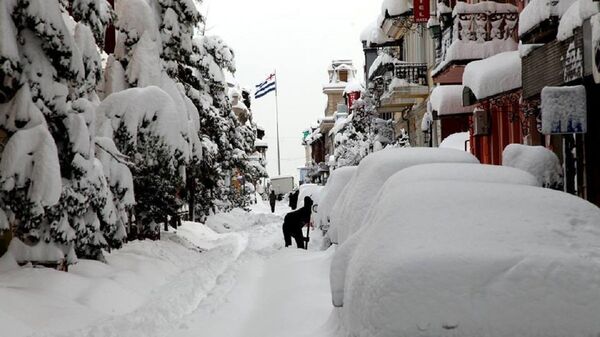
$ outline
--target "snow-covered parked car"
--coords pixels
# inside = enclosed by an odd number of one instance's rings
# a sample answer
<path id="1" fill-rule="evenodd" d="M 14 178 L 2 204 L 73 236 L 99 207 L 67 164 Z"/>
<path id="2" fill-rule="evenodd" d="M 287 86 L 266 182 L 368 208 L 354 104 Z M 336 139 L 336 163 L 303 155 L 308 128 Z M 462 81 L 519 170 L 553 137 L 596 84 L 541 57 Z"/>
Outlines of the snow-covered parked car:
<path id="1" fill-rule="evenodd" d="M 328 231 L 331 211 L 342 190 L 346 187 L 348 183 L 357 170 L 357 166 L 345 166 L 347 167 L 336 168 L 331 174 L 325 186 L 321 192 L 321 196 L 317 208 L 316 214 L 313 214 L 315 225 L 325 233 Z"/>
<path id="2" fill-rule="evenodd" d="M 331 224 L 329 236 L 332 242 L 341 243 L 360 228 L 367 213 L 380 189 L 388 178 L 397 172 L 411 166 L 429 163 L 467 163 L 478 164 L 479 162 L 474 156 L 466 152 L 453 149 L 427 148 L 389 148 L 370 154 L 361 161 L 355 173 L 343 192 L 343 197 L 338 199 L 330 216 Z"/>
<path id="3" fill-rule="evenodd" d="M 438 180 L 407 182 L 399 173 L 387 181 L 366 220 L 368 224 L 337 249 L 331 267 L 331 281 L 333 300 L 339 311 L 340 324 L 346 335 L 387 337 L 406 336 L 521 336 L 596 336 L 600 331 L 600 209 L 584 200 L 562 192 L 524 185 Z"/>
<path id="4" fill-rule="evenodd" d="M 396 182 L 408 182 L 431 181 L 435 180 L 498 183 L 534 186 L 540 187 L 541 185 L 537 178 L 531 174 L 522 170 L 516 168 L 504 166 L 482 164 L 478 165 L 459 163 L 435 163 L 412 166 L 395 173 L 392 177 Z"/>
<path id="5" fill-rule="evenodd" d="M 297 209 L 303 207 L 304 203 L 304 199 L 306 196 L 310 197 L 313 201 L 313 205 L 319 204 L 321 192 L 324 186 L 320 185 L 314 184 L 304 184 L 299 186 L 299 191 Z"/>

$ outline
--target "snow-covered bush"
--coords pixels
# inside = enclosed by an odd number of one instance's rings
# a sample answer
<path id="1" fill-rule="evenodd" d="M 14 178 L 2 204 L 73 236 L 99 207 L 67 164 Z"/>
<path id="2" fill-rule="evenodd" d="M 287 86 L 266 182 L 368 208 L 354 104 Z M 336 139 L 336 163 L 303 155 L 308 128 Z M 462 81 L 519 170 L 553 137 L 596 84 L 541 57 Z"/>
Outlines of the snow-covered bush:
<path id="1" fill-rule="evenodd" d="M 530 173 L 537 178 L 540 184 L 544 187 L 562 190 L 563 182 L 563 178 L 562 167 L 558 158 L 553 152 L 541 146 L 530 146 L 519 144 L 508 144 L 504 150 L 502 156 L 502 165 L 517 168 Z"/>
<path id="2" fill-rule="evenodd" d="M 451 181 L 405 182 L 399 174 L 388 180 L 375 202 L 367 226 L 338 248 L 332 261 L 331 280 L 334 303 L 341 307 L 341 324 L 347 335 L 383 336 L 452 335 L 469 336 L 588 336 L 600 330 L 596 313 L 600 310 L 600 262 L 596 256 L 597 243 L 600 238 L 600 209 L 581 199 L 561 192 L 529 186 Z"/>
<path id="3" fill-rule="evenodd" d="M 467 152 L 450 149 L 426 148 L 388 148 L 371 154 L 361 161 L 356 172 L 348 184 L 344 199 L 339 200 L 342 204 L 337 205 L 331 215 L 331 228 L 336 227 L 336 237 L 331 237 L 333 243 L 342 243 L 363 225 L 363 220 L 370 208 L 380 188 L 384 186 L 386 180 L 395 173 L 410 166 L 429 163 L 478 163 L 477 159 Z"/>

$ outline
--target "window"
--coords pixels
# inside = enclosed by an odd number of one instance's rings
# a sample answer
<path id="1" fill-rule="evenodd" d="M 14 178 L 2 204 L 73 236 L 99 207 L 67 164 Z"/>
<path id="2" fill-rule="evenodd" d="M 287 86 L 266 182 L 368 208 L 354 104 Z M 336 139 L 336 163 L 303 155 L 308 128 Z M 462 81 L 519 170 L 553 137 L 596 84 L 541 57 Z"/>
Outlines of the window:
<path id="1" fill-rule="evenodd" d="M 339 80 L 342 82 L 347 82 L 348 80 L 348 71 L 346 70 L 340 70 L 339 73 Z"/>

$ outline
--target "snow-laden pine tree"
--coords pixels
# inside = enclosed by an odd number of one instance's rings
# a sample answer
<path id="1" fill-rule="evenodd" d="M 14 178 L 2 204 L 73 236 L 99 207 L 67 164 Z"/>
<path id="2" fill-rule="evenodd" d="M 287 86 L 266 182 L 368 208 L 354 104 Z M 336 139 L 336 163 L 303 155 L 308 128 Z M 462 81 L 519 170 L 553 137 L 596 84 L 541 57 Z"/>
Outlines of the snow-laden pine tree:
<path id="1" fill-rule="evenodd" d="M 193 179 L 197 215 L 201 218 L 219 209 L 231 208 L 231 182 L 235 161 L 244 156 L 239 151 L 239 131 L 235 129 L 237 119 L 233 113 L 224 72 L 226 71 L 235 72 L 234 53 L 219 37 L 204 36 L 193 39 L 193 53 L 191 59 L 192 63 L 186 70 L 185 82 L 188 94 L 200 112 L 200 128 L 199 133 L 203 148 L 203 156 L 201 160 L 193 165 Z"/>
<path id="2" fill-rule="evenodd" d="M 16 237 L 10 245 L 20 248 L 15 250 L 31 257 L 34 250 L 37 259 L 51 261 L 60 260 L 59 250 L 69 263 L 75 261 L 75 250 L 80 257 L 102 259 L 102 248 L 110 248 L 107 239 L 115 246 L 120 245 L 124 237 L 123 231 L 118 228 L 112 200 L 102 165 L 95 157 L 95 106 L 98 102 L 95 88 L 101 76 L 101 61 L 90 25 L 99 30 L 110 20 L 110 8 L 104 1 L 96 0 L 97 10 L 80 11 L 76 6 L 81 1 L 33 0 L 8 0 L 0 7 L 3 37 L 0 51 L 2 86 L 1 128 L 10 136 L 2 156 L 3 207 Z M 39 190 L 50 189 L 53 199 L 39 199 Z M 71 6 L 81 22 L 77 22 L 69 15 L 67 6 Z M 23 137 L 24 131 L 35 141 L 29 141 Z M 41 171 L 45 175 L 42 180 L 38 176 Z M 57 189 L 59 198 L 55 200 Z"/>
<path id="3" fill-rule="evenodd" d="M 334 151 L 335 166 L 338 167 L 358 165 L 364 157 L 373 152 L 380 150 L 389 144 L 394 144 L 394 134 L 392 120 L 383 120 L 377 117 L 377 111 L 372 99 L 367 93 L 364 97 L 356 101 L 351 109 L 351 113 L 343 127 L 338 132 L 334 137 L 335 146 Z"/>
<path id="4" fill-rule="evenodd" d="M 117 27 L 118 32 L 115 53 L 108 58 L 104 92 L 107 96 L 98 109 L 98 118 L 102 119 L 101 124 L 102 135 L 115 140 L 116 148 L 131 160 L 135 194 L 137 202 L 135 208 L 137 226 L 132 229 L 134 237 L 157 237 L 159 225 L 166 222 L 168 217 L 176 217 L 184 201 L 188 165 L 202 157 L 202 146 L 198 134 L 200 125 L 198 111 L 192 102 L 185 94 L 185 88 L 181 83 L 177 83 L 179 64 L 185 64 L 191 53 L 191 40 L 193 29 L 200 17 L 192 1 L 159 1 L 129 0 L 116 2 Z"/>

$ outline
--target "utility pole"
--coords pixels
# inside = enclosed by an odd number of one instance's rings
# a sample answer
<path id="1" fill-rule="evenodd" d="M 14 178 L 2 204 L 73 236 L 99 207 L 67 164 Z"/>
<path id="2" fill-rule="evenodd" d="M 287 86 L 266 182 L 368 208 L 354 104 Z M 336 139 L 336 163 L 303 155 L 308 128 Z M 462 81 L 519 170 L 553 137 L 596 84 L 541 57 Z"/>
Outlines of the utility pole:
<path id="1" fill-rule="evenodd" d="M 280 142 L 279 131 L 278 114 L 279 116 L 278 107 L 278 82 L 276 73 L 276 69 L 274 73 L 275 75 L 275 79 L 276 83 L 275 87 L 276 105 L 276 127 L 277 147 L 277 155 L 278 171 L 278 175 L 281 176 L 281 172 L 280 151 Z"/>

